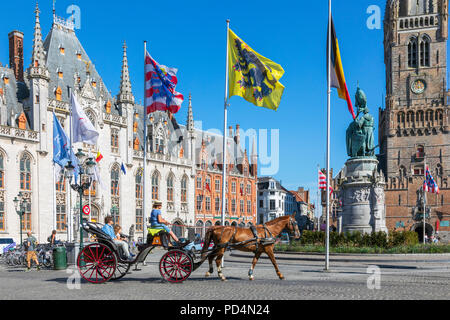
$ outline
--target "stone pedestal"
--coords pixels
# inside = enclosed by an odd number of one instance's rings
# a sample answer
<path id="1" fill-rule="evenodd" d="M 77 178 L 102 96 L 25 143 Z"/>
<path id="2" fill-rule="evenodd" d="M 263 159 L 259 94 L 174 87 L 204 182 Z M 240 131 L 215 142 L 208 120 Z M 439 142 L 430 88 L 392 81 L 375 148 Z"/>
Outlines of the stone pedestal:
<path id="1" fill-rule="evenodd" d="M 345 176 L 340 184 L 340 192 L 339 197 L 342 202 L 342 211 L 341 215 L 342 221 L 342 232 L 346 232 L 359 231 L 363 233 L 368 233 L 382 231 L 387 232 L 385 217 L 385 199 L 384 195 L 385 183 L 383 175 L 378 172 L 378 161 L 374 158 L 355 158 L 347 161 L 345 166 Z"/>

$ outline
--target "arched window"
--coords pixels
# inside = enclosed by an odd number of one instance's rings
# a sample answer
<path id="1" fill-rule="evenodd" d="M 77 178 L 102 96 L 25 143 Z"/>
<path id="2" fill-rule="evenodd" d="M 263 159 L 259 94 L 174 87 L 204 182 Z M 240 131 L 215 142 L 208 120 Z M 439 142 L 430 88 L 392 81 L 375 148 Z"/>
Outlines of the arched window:
<path id="1" fill-rule="evenodd" d="M 119 197 L 120 196 L 119 181 L 120 170 L 119 169 L 116 165 L 111 171 L 111 196 L 115 197 Z"/>
<path id="2" fill-rule="evenodd" d="M 154 172 L 152 176 L 152 199 L 155 200 L 159 200 L 159 176 L 158 172 Z"/>
<path id="3" fill-rule="evenodd" d="M 187 201 L 187 178 L 188 177 L 184 176 L 181 181 L 181 201 L 182 203 L 186 203 Z"/>
<path id="4" fill-rule="evenodd" d="M 164 154 L 165 145 L 164 142 L 164 133 L 162 128 L 160 128 L 157 133 L 155 143 L 155 152 L 157 153 Z"/>
<path id="5" fill-rule="evenodd" d="M 136 200 L 139 200 L 143 199 L 143 188 L 142 175 L 141 170 L 138 170 L 138 173 L 136 174 L 135 181 L 135 194 Z"/>
<path id="6" fill-rule="evenodd" d="M 112 129 L 111 132 L 111 152 L 116 154 L 119 153 L 119 131 L 116 129 Z"/>
<path id="7" fill-rule="evenodd" d="M 4 189 L 5 185 L 5 179 L 4 162 L 4 157 L 2 153 L 0 153 L 0 189 Z"/>
<path id="8" fill-rule="evenodd" d="M 67 230 L 66 219 L 66 207 L 67 209 L 66 202 L 66 179 L 62 173 L 57 180 L 55 184 L 56 194 L 56 230 L 61 232 Z"/>
<path id="9" fill-rule="evenodd" d="M 417 38 L 412 38 L 409 43 L 408 46 L 408 66 L 411 68 L 416 68 L 417 66 L 418 46 L 417 42 Z"/>
<path id="10" fill-rule="evenodd" d="M 23 190 L 27 191 L 31 191 L 31 159 L 29 155 L 28 154 L 24 154 L 21 159 L 20 162 L 20 189 Z"/>
<path id="11" fill-rule="evenodd" d="M 169 202 L 173 202 L 174 200 L 174 178 L 172 174 L 171 173 L 167 179 L 167 201 Z"/>
<path id="12" fill-rule="evenodd" d="M 423 36 L 420 43 L 420 65 L 423 66 L 430 66 L 430 40 L 427 36 Z"/>
<path id="13" fill-rule="evenodd" d="M 203 222 L 200 220 L 196 222 L 196 226 L 195 231 L 196 234 L 200 235 L 200 238 L 203 239 L 205 235 L 205 230 Z"/>

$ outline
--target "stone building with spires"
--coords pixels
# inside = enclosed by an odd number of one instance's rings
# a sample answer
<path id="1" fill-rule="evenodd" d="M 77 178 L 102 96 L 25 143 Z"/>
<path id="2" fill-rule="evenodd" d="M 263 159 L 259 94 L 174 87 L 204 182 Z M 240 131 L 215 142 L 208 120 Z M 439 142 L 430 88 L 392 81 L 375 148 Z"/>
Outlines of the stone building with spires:
<path id="1" fill-rule="evenodd" d="M 81 149 L 87 154 L 100 152 L 104 157 L 98 164 L 101 179 L 101 183 L 95 182 L 91 190 L 84 193 L 83 205 L 91 203 L 91 213 L 86 219 L 102 222 L 105 216 L 113 214 L 116 222 L 122 225 L 125 234 L 133 224 L 138 238 L 143 230 L 144 171 L 146 176 L 146 212 L 148 217 L 154 200 L 162 200 L 165 219 L 172 223 L 178 235 L 185 234 L 183 226 L 195 224 L 194 205 L 196 138 L 191 100 L 190 98 L 187 125 L 179 125 L 173 113 L 155 112 L 149 117 L 148 126 L 147 160 L 144 165 L 144 108 L 135 102 L 128 69 L 127 48 L 124 43 L 121 76 L 119 90 L 115 96 L 111 94 L 77 37 L 72 23 L 53 15 L 53 24 L 45 39 L 42 34 L 40 23 L 40 11 L 36 4 L 32 59 L 27 68 L 23 69 L 24 34 L 18 30 L 9 33 L 10 67 L 0 66 L 0 237 L 11 237 L 18 241 L 21 229 L 13 200 L 21 192 L 27 203 L 22 225 L 22 232 L 32 231 L 40 242 L 44 242 L 53 229 L 57 230 L 59 240 L 74 239 L 78 238 L 79 200 L 77 195 L 70 187 L 63 175 L 53 178 L 53 112 L 57 117 L 68 134 L 70 123 L 70 106 L 69 89 L 74 93 L 88 117 L 100 134 L 97 145 L 74 144 L 74 150 Z M 126 170 L 126 175 L 120 170 L 122 163 Z"/>

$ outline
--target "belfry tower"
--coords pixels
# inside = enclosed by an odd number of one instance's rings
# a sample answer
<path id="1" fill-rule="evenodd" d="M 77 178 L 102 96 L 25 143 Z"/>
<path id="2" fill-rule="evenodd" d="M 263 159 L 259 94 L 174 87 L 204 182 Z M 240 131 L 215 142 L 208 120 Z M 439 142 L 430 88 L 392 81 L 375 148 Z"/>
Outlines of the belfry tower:
<path id="1" fill-rule="evenodd" d="M 380 165 L 387 179 L 386 197 L 387 225 L 389 229 L 395 228 L 399 222 L 414 230 L 417 219 L 415 214 L 418 204 L 418 192 L 424 180 L 424 169 L 427 164 L 441 190 L 440 195 L 428 194 L 428 204 L 431 209 L 431 216 L 427 222 L 431 230 L 435 231 L 437 223 L 449 213 L 449 197 L 448 180 L 450 172 L 450 150 L 448 92 L 447 85 L 448 0 L 387 0 L 384 24 L 384 45 L 386 72 L 386 107 L 379 112 L 379 125 Z"/>

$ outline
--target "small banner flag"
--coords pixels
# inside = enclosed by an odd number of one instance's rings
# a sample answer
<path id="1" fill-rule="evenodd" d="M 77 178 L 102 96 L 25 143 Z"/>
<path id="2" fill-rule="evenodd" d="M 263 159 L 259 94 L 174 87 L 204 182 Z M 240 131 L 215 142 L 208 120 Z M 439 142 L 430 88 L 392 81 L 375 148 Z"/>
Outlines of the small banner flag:
<path id="1" fill-rule="evenodd" d="M 233 96 L 238 96 L 242 97 L 247 101 L 257 106 L 274 110 L 278 109 L 285 87 L 278 81 L 284 75 L 284 69 L 278 64 L 260 55 L 251 48 L 229 28 L 229 72 L 230 76 L 229 81 L 229 99 Z"/>
<path id="2" fill-rule="evenodd" d="M 124 165 L 122 161 L 121 170 L 124 174 L 125 176 L 126 174 L 126 170 Z"/>

